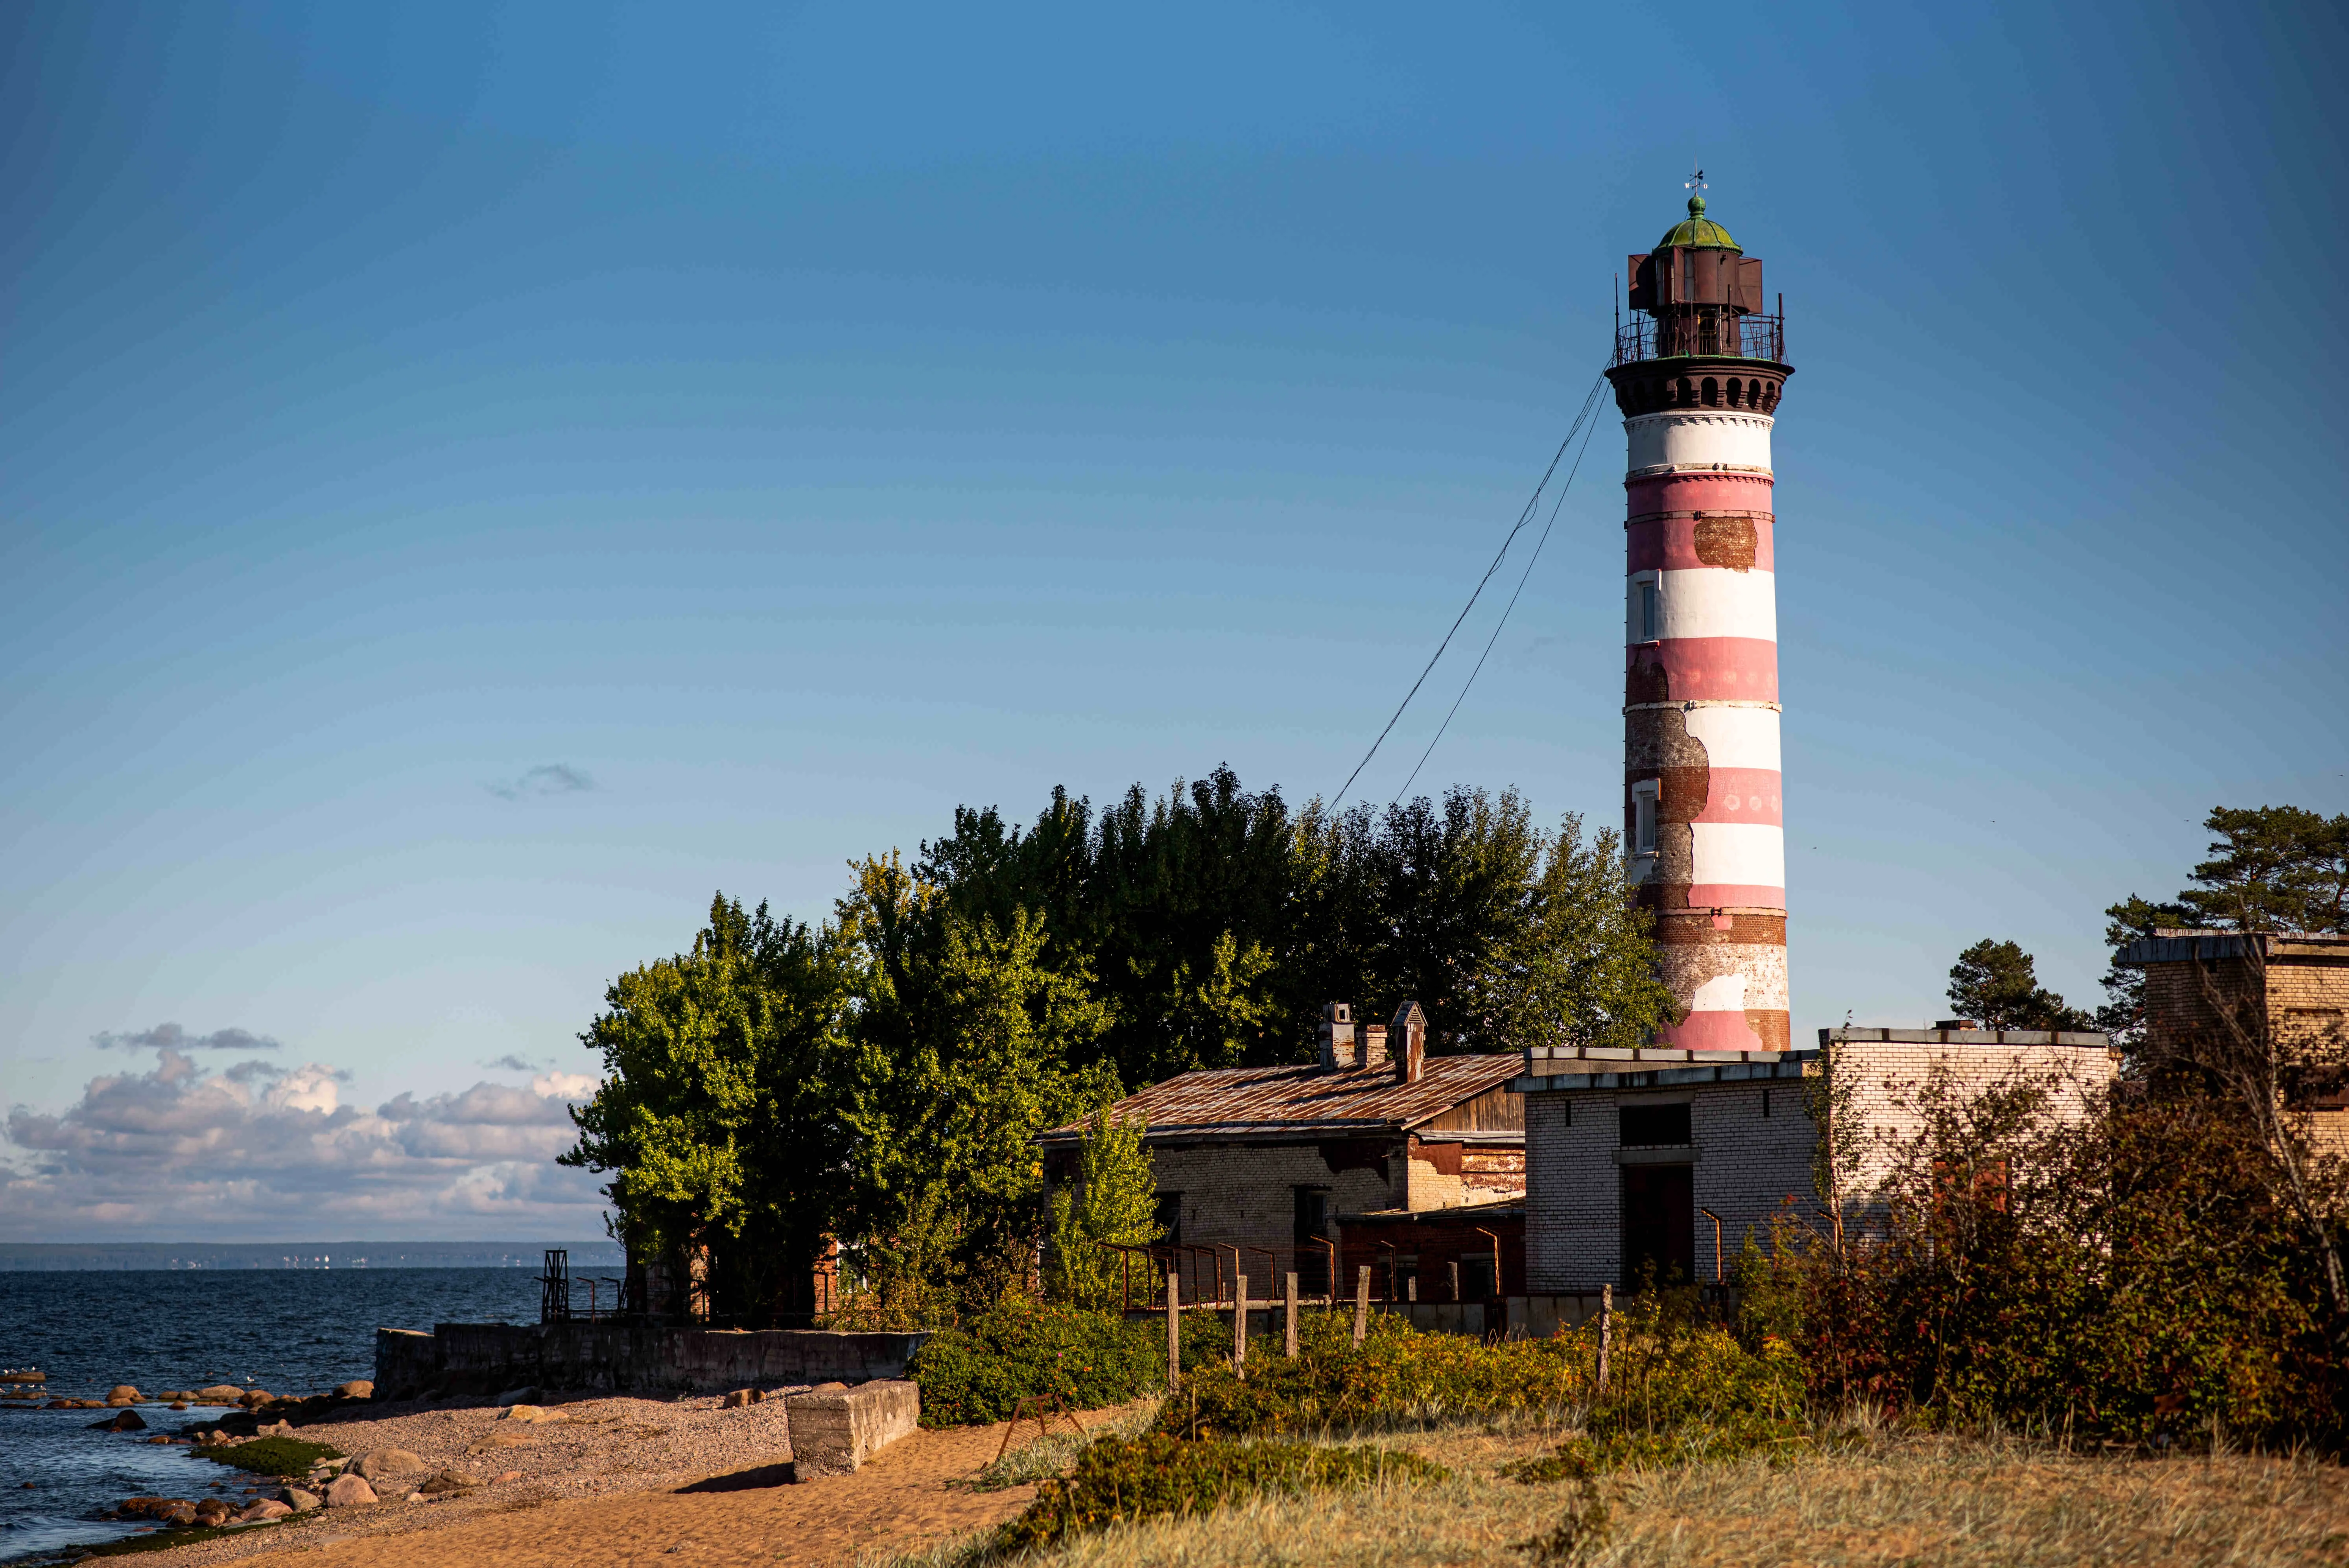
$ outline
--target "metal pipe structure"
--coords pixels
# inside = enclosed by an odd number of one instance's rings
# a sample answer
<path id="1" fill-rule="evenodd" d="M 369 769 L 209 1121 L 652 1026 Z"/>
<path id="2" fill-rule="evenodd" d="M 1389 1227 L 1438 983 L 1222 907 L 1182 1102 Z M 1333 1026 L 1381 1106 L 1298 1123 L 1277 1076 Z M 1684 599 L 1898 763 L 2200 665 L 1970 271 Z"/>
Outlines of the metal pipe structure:
<path id="1" fill-rule="evenodd" d="M 1724 1283 L 1723 1251 L 1723 1231 L 1721 1218 L 1708 1208 L 1700 1207 L 1698 1212 L 1712 1221 L 1714 1232 L 1715 1246 L 1715 1282 L 1717 1285 Z"/>
<path id="2" fill-rule="evenodd" d="M 1484 1235 L 1491 1241 L 1494 1248 L 1493 1294 L 1495 1297 L 1506 1297 L 1503 1267 L 1503 1260 L 1500 1238 L 1495 1233 L 1477 1227 L 1475 1233 Z"/>

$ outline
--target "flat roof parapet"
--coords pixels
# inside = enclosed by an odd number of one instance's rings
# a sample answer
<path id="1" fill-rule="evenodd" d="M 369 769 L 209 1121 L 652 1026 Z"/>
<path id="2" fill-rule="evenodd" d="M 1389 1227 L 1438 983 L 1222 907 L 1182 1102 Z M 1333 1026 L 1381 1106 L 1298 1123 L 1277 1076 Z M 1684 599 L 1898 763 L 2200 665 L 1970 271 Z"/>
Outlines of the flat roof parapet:
<path id="1" fill-rule="evenodd" d="M 2121 949 L 2116 961 L 2121 966 L 2140 967 L 2148 964 L 2193 961 L 2210 962 L 2247 957 L 2251 942 L 2257 941 L 2261 957 L 2273 959 L 2313 958 L 2333 963 L 2349 958 L 2349 935 L 2290 933 L 2241 933 L 2162 928 L 2152 936 L 2133 941 Z"/>
<path id="2" fill-rule="evenodd" d="M 1931 1030 L 1849 1026 L 1819 1029 L 1818 1036 L 1822 1049 L 1830 1044 L 1885 1043 L 1978 1045 L 2015 1045 L 2096 1049 L 2109 1048 L 2109 1036 L 2095 1032 L 1940 1028 Z"/>

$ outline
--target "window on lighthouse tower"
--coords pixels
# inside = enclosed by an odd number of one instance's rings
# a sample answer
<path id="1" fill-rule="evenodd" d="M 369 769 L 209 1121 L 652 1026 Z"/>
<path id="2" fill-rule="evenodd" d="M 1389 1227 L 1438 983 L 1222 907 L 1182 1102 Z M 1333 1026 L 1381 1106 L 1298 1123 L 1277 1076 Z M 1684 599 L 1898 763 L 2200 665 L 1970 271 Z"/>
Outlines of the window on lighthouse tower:
<path id="1" fill-rule="evenodd" d="M 1632 577 L 1630 616 L 1630 641 L 1636 643 L 1654 642 L 1661 638 L 1661 610 L 1659 573 L 1642 571 Z"/>
<path id="2" fill-rule="evenodd" d="M 1657 839 L 1657 817 L 1659 780 L 1645 780 L 1634 784 L 1632 790 L 1633 810 L 1633 849 L 1636 855 L 1652 855 L 1658 852 Z"/>

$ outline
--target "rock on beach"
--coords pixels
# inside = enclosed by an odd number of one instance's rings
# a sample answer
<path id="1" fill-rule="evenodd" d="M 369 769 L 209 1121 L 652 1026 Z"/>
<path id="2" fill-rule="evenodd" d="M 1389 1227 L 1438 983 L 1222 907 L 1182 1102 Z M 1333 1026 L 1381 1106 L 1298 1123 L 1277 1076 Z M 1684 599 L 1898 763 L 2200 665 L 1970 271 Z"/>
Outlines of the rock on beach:
<path id="1" fill-rule="evenodd" d="M 106 1401 L 109 1406 L 125 1406 L 136 1404 L 141 1401 L 141 1394 L 133 1385 L 118 1385 L 109 1389 Z"/>
<path id="2" fill-rule="evenodd" d="M 376 1503 L 378 1500 L 378 1495 L 366 1479 L 360 1475 L 347 1473 L 328 1485 L 324 1495 L 324 1503 L 329 1508 Z"/>

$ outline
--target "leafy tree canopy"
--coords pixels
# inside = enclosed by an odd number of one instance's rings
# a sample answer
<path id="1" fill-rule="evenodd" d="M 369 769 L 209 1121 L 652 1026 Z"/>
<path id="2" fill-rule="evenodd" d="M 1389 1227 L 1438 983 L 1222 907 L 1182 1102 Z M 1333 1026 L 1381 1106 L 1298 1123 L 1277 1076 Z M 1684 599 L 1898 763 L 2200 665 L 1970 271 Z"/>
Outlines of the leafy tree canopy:
<path id="1" fill-rule="evenodd" d="M 1947 997 L 1960 1016 L 1976 1020 L 1991 1029 L 2083 1030 L 2092 1027 L 2094 1020 L 2083 1010 L 2067 1006 L 2062 996 L 2038 985 L 2033 957 L 2013 941 L 1996 942 L 1986 938 L 1963 950 L 1951 972 Z"/>

